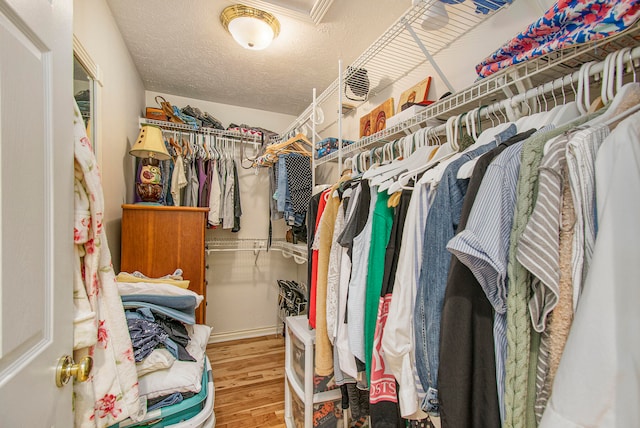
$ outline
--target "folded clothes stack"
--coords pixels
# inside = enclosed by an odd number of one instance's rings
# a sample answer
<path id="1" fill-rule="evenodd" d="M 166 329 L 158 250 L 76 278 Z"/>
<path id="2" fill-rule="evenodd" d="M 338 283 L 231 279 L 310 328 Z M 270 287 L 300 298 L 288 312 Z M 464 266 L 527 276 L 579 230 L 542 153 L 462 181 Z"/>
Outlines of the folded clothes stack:
<path id="1" fill-rule="evenodd" d="M 253 127 L 246 124 L 242 124 L 238 125 L 233 123 L 231 123 L 227 129 L 228 131 L 232 131 L 252 136 L 262 137 L 264 141 L 269 141 L 272 137 L 276 137 L 278 133 L 259 127 Z"/>
<path id="2" fill-rule="evenodd" d="M 334 137 L 329 137 L 322 140 L 316 144 L 316 159 L 318 159 L 328 155 L 338 150 L 338 139 Z M 342 143 L 343 147 L 351 144 L 355 141 L 342 139 Z"/>
<path id="3" fill-rule="evenodd" d="M 181 109 L 181 113 L 185 115 L 192 117 L 197 121 L 199 126 L 204 127 L 217 129 L 221 130 L 225 129 L 221 122 L 216 118 L 207 112 L 203 112 L 198 108 L 187 105 L 187 106 Z"/>

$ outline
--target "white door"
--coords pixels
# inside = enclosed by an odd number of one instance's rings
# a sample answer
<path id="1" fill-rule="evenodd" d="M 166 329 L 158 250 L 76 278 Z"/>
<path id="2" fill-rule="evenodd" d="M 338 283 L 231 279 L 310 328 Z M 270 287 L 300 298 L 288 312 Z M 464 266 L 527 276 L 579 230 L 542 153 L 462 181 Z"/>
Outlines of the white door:
<path id="1" fill-rule="evenodd" d="M 0 0 L 0 341 L 0 427 L 48 427 L 69 428 L 73 426 L 71 401 L 72 381 L 62 388 L 55 386 L 55 369 L 59 356 L 72 354 L 73 181 L 72 0 Z"/>

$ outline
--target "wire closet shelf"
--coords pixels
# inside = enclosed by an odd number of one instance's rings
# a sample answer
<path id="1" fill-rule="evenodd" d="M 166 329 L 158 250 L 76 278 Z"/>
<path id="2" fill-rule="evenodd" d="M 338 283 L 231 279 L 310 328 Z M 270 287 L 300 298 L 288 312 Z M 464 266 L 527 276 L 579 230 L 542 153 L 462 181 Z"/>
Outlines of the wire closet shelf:
<path id="1" fill-rule="evenodd" d="M 411 7 L 366 50 L 352 63 L 341 72 L 347 81 L 359 69 L 366 69 L 369 82 L 369 88 L 360 87 L 351 83 L 349 93 L 353 89 L 359 93 L 368 92 L 368 98 L 373 98 L 394 83 L 402 79 L 415 74 L 429 59 L 425 54 L 425 50 L 432 56 L 437 54 L 497 12 L 509 6 L 502 1 L 488 2 L 485 3 L 493 5 L 483 11 L 488 13 L 477 13 L 475 4 L 470 1 L 446 8 L 446 17 L 440 0 L 422 0 Z M 335 95 L 339 90 L 344 91 L 338 76 L 317 98 L 316 105 L 322 105 Z M 282 134 L 287 135 L 299 126 L 308 122 L 314 113 L 312 103 Z M 430 16 L 432 23 L 444 25 L 436 31 L 425 30 L 421 25 L 426 16 Z"/>
<path id="2" fill-rule="evenodd" d="M 262 144 L 262 136 L 257 134 L 249 134 L 238 131 L 230 130 L 221 130 L 212 128 L 202 127 L 195 128 L 190 125 L 157 120 L 145 118 L 139 118 L 139 125 L 154 125 L 159 127 L 164 131 L 170 131 L 204 135 L 210 135 L 216 137 L 233 139 L 241 141 L 243 143 L 257 146 Z"/>
<path id="3" fill-rule="evenodd" d="M 622 48 L 640 44 L 640 23 L 619 34 L 603 39 L 560 50 L 508 68 L 476 82 L 468 87 L 426 107 L 414 116 L 376 133 L 358 140 L 314 161 L 315 167 L 328 162 L 341 161 L 343 157 L 384 143 L 415 131 L 434 118 L 439 124 L 448 117 L 468 111 L 473 108 L 502 101 L 514 95 L 571 73 L 588 61 L 603 61 L 606 55 Z M 448 24 L 436 33 L 424 30 L 421 25 L 421 18 L 434 7 L 435 1 L 421 1 L 412 8 L 354 62 L 341 73 L 348 79 L 350 70 L 362 68 L 367 70 L 370 83 L 369 100 L 399 81 L 406 81 L 409 75 L 414 83 L 420 80 L 418 71 L 429 61 L 428 55 L 435 55 L 481 23 L 506 7 L 502 7 L 485 15 L 477 14 L 472 2 L 467 2 L 447 8 L 449 19 Z M 295 120 L 284 135 L 315 118 L 314 105 L 319 106 L 336 96 L 337 90 L 344 91 L 344 85 L 340 85 L 341 75 Z M 337 102 L 339 111 L 338 119 L 314 133 L 314 137 L 335 124 L 340 118 L 343 103 Z M 432 67 L 437 68 L 436 62 L 431 62 Z M 348 138 L 340 135 L 340 140 Z M 443 37 L 434 37 L 435 33 Z"/>
<path id="4" fill-rule="evenodd" d="M 226 252 L 253 251 L 256 255 L 261 251 L 280 251 L 285 258 L 293 258 L 296 263 L 302 264 L 307 262 L 308 252 L 306 243 L 298 244 L 294 244 L 281 239 L 273 239 L 269 247 L 267 239 L 248 239 L 217 239 L 209 240 L 205 242 L 206 253 L 217 252 Z"/>

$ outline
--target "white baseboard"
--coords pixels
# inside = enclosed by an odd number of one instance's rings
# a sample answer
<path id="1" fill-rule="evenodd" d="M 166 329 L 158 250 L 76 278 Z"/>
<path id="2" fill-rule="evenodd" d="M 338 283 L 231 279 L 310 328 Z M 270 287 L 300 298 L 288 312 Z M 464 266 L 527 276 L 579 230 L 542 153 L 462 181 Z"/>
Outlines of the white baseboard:
<path id="1" fill-rule="evenodd" d="M 218 333 L 215 333 L 212 329 L 208 342 L 208 344 L 230 341 L 235 340 L 251 338 L 263 336 L 281 334 L 282 332 L 282 324 L 277 326 L 265 327 L 261 328 Z"/>

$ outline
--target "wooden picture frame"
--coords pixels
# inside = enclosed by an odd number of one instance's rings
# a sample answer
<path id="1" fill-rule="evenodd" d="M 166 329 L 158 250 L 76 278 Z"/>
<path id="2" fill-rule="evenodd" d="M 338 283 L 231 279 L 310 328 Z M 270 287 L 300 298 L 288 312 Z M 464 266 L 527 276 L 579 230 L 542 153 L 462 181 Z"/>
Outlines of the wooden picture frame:
<path id="1" fill-rule="evenodd" d="M 386 120 L 394 114 L 394 98 L 389 98 L 370 112 L 360 118 L 360 133 L 359 138 L 361 138 L 372 135 L 386 128 Z"/>
<path id="2" fill-rule="evenodd" d="M 394 114 L 394 98 L 389 98 L 377 107 L 370 113 L 371 117 L 370 116 L 372 130 L 372 134 L 376 133 L 386 128 L 386 120 Z"/>
<path id="3" fill-rule="evenodd" d="M 370 112 L 360 118 L 360 127 L 359 138 L 363 138 L 364 137 L 372 135 L 371 116 Z"/>
<path id="4" fill-rule="evenodd" d="M 398 111 L 402 111 L 411 106 L 416 104 L 421 105 L 427 105 L 431 103 L 427 99 L 429 94 L 430 86 L 432 78 L 429 76 L 417 84 L 406 90 L 402 93 L 399 102 L 398 107 Z"/>

